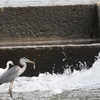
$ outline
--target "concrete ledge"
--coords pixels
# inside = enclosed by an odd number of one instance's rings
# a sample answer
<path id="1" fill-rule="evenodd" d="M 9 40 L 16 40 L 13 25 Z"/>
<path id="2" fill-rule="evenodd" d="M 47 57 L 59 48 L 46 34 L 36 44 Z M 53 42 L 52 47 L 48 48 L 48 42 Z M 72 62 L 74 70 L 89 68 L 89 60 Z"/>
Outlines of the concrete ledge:
<path id="1" fill-rule="evenodd" d="M 100 43 L 100 39 L 98 38 L 92 38 L 94 39 L 88 38 L 68 38 L 56 37 L 52 37 L 46 38 L 48 37 L 42 38 L 44 37 L 38 38 L 34 38 L 30 37 L 24 38 L 12 38 L 8 37 L 10 38 L 4 38 L 0 39 L 0 47 L 13 46 L 31 46 L 46 45 L 61 45 L 76 44 L 87 44 L 96 43 Z"/>

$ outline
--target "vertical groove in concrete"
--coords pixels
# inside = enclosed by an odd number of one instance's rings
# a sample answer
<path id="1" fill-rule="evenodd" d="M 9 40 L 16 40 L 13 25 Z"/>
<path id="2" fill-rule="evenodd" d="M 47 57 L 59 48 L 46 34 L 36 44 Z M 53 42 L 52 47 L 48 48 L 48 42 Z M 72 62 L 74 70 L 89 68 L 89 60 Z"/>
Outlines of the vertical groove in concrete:
<path id="1" fill-rule="evenodd" d="M 96 3 L 97 7 L 97 23 L 98 27 L 97 25 L 98 29 L 97 31 L 98 33 L 99 38 L 100 36 L 100 2 L 98 2 Z"/>

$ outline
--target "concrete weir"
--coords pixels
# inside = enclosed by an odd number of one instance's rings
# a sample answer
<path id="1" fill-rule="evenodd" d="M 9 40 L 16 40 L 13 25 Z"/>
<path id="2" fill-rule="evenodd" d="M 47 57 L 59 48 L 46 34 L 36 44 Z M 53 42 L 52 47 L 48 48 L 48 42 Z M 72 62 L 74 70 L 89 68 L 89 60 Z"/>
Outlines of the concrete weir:
<path id="1" fill-rule="evenodd" d="M 49 72 L 60 73 L 62 74 L 69 64 L 69 66 L 76 69 L 76 70 L 80 70 L 79 65 L 79 61 L 83 63 L 83 64 L 87 63 L 87 68 L 90 68 L 94 62 L 95 56 L 97 56 L 99 52 L 100 48 L 100 46 L 99 41 L 100 43 L 99 21 L 98 4 L 91 4 L 87 5 L 73 5 L 57 6 L 53 6 L 21 7 L 7 7 L 1 8 L 0 13 L 0 62 L 0 66 L 4 68 L 6 67 L 6 61 L 11 60 L 16 64 L 14 65 L 19 64 L 19 59 L 24 56 L 30 59 L 30 60 L 34 60 L 36 64 L 36 69 L 33 69 L 33 65 L 29 64 L 27 70 L 21 75 L 28 76 L 38 76 L 40 72 L 41 73 Z"/>

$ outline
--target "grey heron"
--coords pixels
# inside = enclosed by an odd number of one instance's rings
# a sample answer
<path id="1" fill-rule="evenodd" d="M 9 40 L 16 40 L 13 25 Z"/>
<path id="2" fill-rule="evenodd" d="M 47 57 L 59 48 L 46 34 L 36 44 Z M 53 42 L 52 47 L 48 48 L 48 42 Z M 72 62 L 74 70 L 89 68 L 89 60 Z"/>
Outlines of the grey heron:
<path id="1" fill-rule="evenodd" d="M 20 62 L 20 64 L 24 67 L 20 68 L 21 67 L 17 65 L 13 67 L 8 70 L 1 76 L 0 77 L 0 85 L 4 83 L 10 82 L 9 91 L 11 97 L 13 98 L 12 93 L 12 87 L 15 79 L 20 75 L 26 70 L 27 64 L 25 63 L 30 63 L 34 64 L 34 69 L 35 67 L 35 63 L 34 62 L 30 60 L 25 57 L 21 58 L 19 62 Z"/>
<path id="2" fill-rule="evenodd" d="M 12 61 L 8 61 L 6 65 L 6 68 L 5 69 L 1 68 L 0 69 L 0 76 L 4 74 L 9 68 L 9 66 L 10 64 L 14 66 L 13 62 Z"/>

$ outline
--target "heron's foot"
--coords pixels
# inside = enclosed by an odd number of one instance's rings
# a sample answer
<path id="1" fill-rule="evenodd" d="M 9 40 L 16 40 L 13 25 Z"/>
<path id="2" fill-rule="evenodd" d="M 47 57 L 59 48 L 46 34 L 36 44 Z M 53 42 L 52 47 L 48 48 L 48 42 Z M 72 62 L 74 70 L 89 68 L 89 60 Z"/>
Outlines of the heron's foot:
<path id="1" fill-rule="evenodd" d="M 9 92 L 12 99 L 13 99 L 12 92 L 13 91 L 9 89 Z"/>

